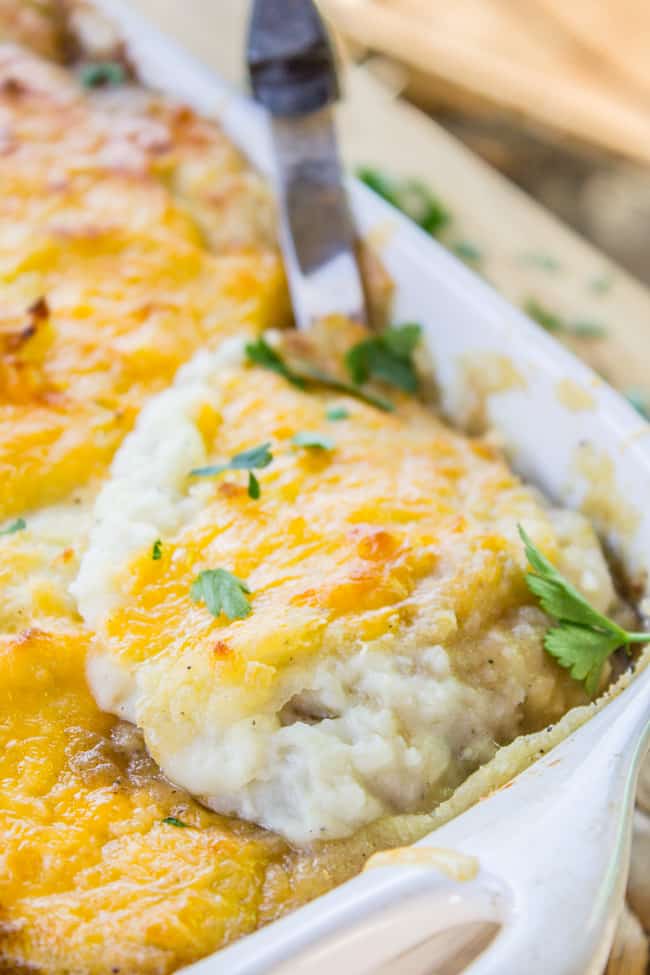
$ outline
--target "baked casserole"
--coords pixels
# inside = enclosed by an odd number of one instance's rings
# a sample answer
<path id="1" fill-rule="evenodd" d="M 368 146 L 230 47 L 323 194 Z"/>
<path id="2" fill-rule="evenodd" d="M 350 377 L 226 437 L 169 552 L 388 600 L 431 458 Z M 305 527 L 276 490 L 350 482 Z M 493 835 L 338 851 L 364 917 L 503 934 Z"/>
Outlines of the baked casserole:
<path id="1" fill-rule="evenodd" d="M 329 321 L 307 338 L 292 333 L 268 190 L 213 123 L 139 87 L 119 49 L 106 77 L 72 45 L 59 5 L 0 5 L 5 41 L 0 49 L 0 529 L 0 778 L 0 970 L 57 973 L 166 973 L 199 958 L 320 894 L 358 871 L 373 851 L 410 842 L 431 830 L 435 811 L 452 802 L 456 788 L 518 736 L 540 732 L 586 699 L 583 689 L 543 649 L 548 620 L 528 591 L 519 523 L 600 612 L 621 611 L 606 561 L 589 523 L 579 514 L 555 509 L 516 477 L 491 442 L 452 430 L 413 394 L 377 385 L 363 397 L 349 382 L 342 362 L 367 336 L 348 322 Z M 305 365 L 330 381 L 300 382 L 289 363 Z M 60 66 L 73 50 L 75 66 Z"/>

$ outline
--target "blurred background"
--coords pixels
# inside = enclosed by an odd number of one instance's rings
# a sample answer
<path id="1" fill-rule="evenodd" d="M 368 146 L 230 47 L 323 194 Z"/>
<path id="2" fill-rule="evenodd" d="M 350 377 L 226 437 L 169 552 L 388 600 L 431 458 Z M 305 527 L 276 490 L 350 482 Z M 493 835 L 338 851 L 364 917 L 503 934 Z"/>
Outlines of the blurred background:
<path id="1" fill-rule="evenodd" d="M 650 5 L 649 0 L 453 0 L 326 0 L 325 5 L 338 25 L 370 58 L 378 52 L 395 60 L 403 71 L 404 92 L 481 156 L 643 280 L 650 283 Z"/>
<path id="2" fill-rule="evenodd" d="M 416 104 L 460 140 L 644 282 L 650 283 L 650 2 L 645 0 L 358 0 L 321 0 L 321 8 L 336 27 L 346 56 L 376 73 L 402 97 Z M 220 55 L 220 68 L 239 80 L 241 54 L 231 37 L 243 35 L 249 0 L 217 0 L 229 45 Z M 180 20 L 178 0 L 136 0 L 137 6 L 191 37 L 196 51 L 198 34 L 191 20 L 201 16 L 201 3 L 183 3 L 184 23 Z M 206 60 L 213 60 L 217 38 L 207 32 L 201 42 Z M 444 205 L 446 188 L 434 186 Z"/>

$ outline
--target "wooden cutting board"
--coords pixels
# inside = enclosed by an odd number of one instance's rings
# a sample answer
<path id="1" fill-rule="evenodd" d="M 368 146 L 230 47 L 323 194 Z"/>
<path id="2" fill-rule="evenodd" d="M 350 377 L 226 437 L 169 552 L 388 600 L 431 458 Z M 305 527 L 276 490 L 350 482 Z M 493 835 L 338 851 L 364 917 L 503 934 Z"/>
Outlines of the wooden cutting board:
<path id="1" fill-rule="evenodd" d="M 453 0 L 322 0 L 323 7 L 343 33 L 365 46 L 388 54 L 410 66 L 418 96 L 426 101 L 443 101 L 512 113 L 573 138 L 648 163 L 650 159 L 650 3 L 646 0 Z"/>

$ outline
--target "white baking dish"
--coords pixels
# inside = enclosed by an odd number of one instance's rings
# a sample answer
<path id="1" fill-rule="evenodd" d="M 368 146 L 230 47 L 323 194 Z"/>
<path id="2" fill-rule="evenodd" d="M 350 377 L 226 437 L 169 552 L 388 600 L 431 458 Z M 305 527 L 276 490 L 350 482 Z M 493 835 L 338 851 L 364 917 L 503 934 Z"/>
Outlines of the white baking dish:
<path id="1" fill-rule="evenodd" d="M 601 971 L 622 899 L 629 846 L 629 812 L 636 773 L 646 742 L 650 709 L 650 667 L 590 721 L 516 779 L 512 788 L 500 791 L 422 841 L 423 846 L 445 847 L 478 857 L 477 877 L 462 883 L 429 866 L 388 866 L 367 872 L 302 909 L 192 967 L 196 975 L 260 975 L 275 972 L 390 972 L 417 975 L 454 956 L 450 928 L 470 922 L 493 921 L 503 928 L 486 952 L 470 966 L 475 975 L 584 975 Z M 606 384 L 441 247 L 356 182 L 350 189 L 360 232 L 384 239 L 382 257 L 397 285 L 394 320 L 422 322 L 445 409 L 452 418 L 461 418 L 466 407 L 468 363 L 486 380 L 485 415 L 504 440 L 516 469 L 555 499 L 574 507 L 589 501 L 589 512 L 634 579 L 644 588 L 650 567 L 650 427 Z M 265 122 L 253 106 L 228 92 L 215 76 L 141 21 L 122 0 L 95 0 L 120 28 L 142 80 L 208 114 L 218 114 L 232 137 L 261 169 L 269 170 Z M 447 934 L 417 951 L 417 945 L 441 930 Z"/>

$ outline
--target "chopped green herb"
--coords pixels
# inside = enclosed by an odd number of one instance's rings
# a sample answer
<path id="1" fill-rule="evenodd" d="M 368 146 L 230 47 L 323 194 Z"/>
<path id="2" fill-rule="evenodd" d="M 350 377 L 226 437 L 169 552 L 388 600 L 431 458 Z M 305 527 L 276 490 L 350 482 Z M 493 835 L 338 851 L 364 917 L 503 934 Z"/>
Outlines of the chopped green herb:
<path id="1" fill-rule="evenodd" d="M 8 525 L 8 526 L 0 531 L 0 536 L 5 535 L 10 535 L 26 529 L 27 526 L 24 518 L 19 517 Z"/>
<path id="2" fill-rule="evenodd" d="M 152 555 L 151 553 L 152 560 L 160 560 L 162 557 L 162 542 L 159 538 L 153 543 L 152 550 Z"/>
<path id="3" fill-rule="evenodd" d="M 395 207 L 399 208 L 399 204 L 397 200 L 396 186 L 396 182 L 378 170 L 370 167 L 359 167 L 356 174 L 359 179 L 373 191 Z"/>
<path id="4" fill-rule="evenodd" d="M 222 612 L 231 620 L 242 619 L 247 617 L 252 612 L 250 603 L 246 596 L 250 591 L 246 583 L 224 569 L 219 568 L 201 571 L 192 585 L 190 593 L 192 600 L 196 602 L 203 601 L 211 614 L 217 618 Z"/>
<path id="5" fill-rule="evenodd" d="M 267 467 L 273 461 L 273 456 L 270 450 L 270 443 L 266 442 L 253 448 L 234 455 L 230 460 L 221 464 L 194 469 L 189 473 L 193 476 L 214 476 L 229 470 L 242 470 L 261 469 Z"/>
<path id="6" fill-rule="evenodd" d="M 190 476 L 206 477 L 215 476 L 230 470 L 249 470 L 248 487 L 248 493 L 251 498 L 256 500 L 260 497 L 261 491 L 258 480 L 252 473 L 252 469 L 262 469 L 268 466 L 273 461 L 273 456 L 270 450 L 270 443 L 267 442 L 235 455 L 224 463 L 191 470 Z"/>
<path id="7" fill-rule="evenodd" d="M 519 525 L 519 534 L 524 544 L 527 558 L 533 571 L 528 572 L 526 578 L 529 589 L 539 600 L 541 608 L 559 623 L 547 631 L 544 641 L 545 648 L 558 662 L 561 666 L 569 670 L 574 679 L 584 681 L 587 692 L 592 696 L 596 693 L 605 661 L 617 649 L 635 643 L 645 643 L 650 641 L 650 634 L 630 632 L 625 630 L 612 620 L 598 612 L 546 558 L 529 538 L 523 528 Z"/>
<path id="8" fill-rule="evenodd" d="M 245 349 L 248 360 L 252 363 L 277 373 L 299 388 L 305 388 L 305 379 L 290 368 L 281 357 L 263 338 L 259 338 L 256 342 L 247 344 Z"/>
<path id="9" fill-rule="evenodd" d="M 87 88 L 93 88 L 107 86 L 116 86 L 124 83 L 126 77 L 126 73 L 123 65 L 118 62 L 110 61 L 112 62 L 99 62 L 86 64 L 80 69 L 79 78 L 82 85 Z"/>
<path id="10" fill-rule="evenodd" d="M 471 265 L 476 266 L 482 261 L 482 255 L 479 249 L 474 245 L 467 241 L 459 241 L 452 246 L 452 252 L 462 260 Z"/>
<path id="11" fill-rule="evenodd" d="M 393 403 L 385 398 L 364 389 L 360 386 L 346 383 L 324 373 L 316 369 L 310 368 L 305 374 L 307 379 L 316 384 L 322 385 L 341 393 L 349 395 L 367 403 L 372 406 L 385 412 L 392 412 L 395 408 Z"/>
<path id="12" fill-rule="evenodd" d="M 535 266 L 549 272 L 554 272 L 559 270 L 561 266 L 560 262 L 555 258 L 549 255 L 531 252 L 521 255 L 521 262 L 527 264 Z"/>
<path id="13" fill-rule="evenodd" d="M 604 294 L 610 291 L 613 285 L 613 279 L 611 275 L 607 274 L 603 274 L 593 279 L 590 284 L 590 289 L 597 294 Z"/>
<path id="14" fill-rule="evenodd" d="M 389 327 L 379 335 L 364 340 L 351 348 L 346 355 L 345 361 L 352 380 L 359 386 L 372 378 L 379 379 L 410 393 L 417 392 L 418 379 L 411 357 L 421 335 L 421 327 L 417 324 Z"/>
<path id="15" fill-rule="evenodd" d="M 291 441 L 293 445 L 299 447 L 322 450 L 333 450 L 335 446 L 334 440 L 324 435 L 315 432 L 307 431 L 302 431 L 295 434 Z"/>
<path id="16" fill-rule="evenodd" d="M 525 313 L 534 320 L 546 330 L 550 332 L 557 332 L 564 331 L 565 327 L 564 322 L 557 315 L 538 303 L 536 299 L 528 299 L 524 306 Z"/>
<path id="17" fill-rule="evenodd" d="M 164 824 L 173 826 L 179 828 L 190 828 L 189 825 L 176 817 L 172 816 L 169 816 L 164 818 L 161 822 Z"/>
<path id="18" fill-rule="evenodd" d="M 376 193 L 407 216 L 432 236 L 438 236 L 450 221 L 450 214 L 441 202 L 423 182 L 411 179 L 394 179 L 376 169 L 368 167 L 362 167 L 357 170 L 357 177 Z"/>
<path id="19" fill-rule="evenodd" d="M 642 416 L 650 422 L 650 393 L 638 387 L 631 387 L 624 391 L 624 394 L 630 403 L 638 412 Z"/>
<path id="20" fill-rule="evenodd" d="M 273 456 L 270 450 L 270 443 L 267 442 L 233 456 L 230 461 L 230 465 L 231 469 L 243 469 L 247 470 L 256 469 L 262 469 L 270 465 L 273 459 Z"/>
<path id="21" fill-rule="evenodd" d="M 248 494 L 251 499 L 255 500 L 259 499 L 261 492 L 260 483 L 252 471 L 249 471 L 248 478 Z"/>
<path id="22" fill-rule="evenodd" d="M 583 339 L 600 339 L 606 337 L 607 329 L 603 324 L 584 320 L 572 323 L 565 320 L 539 303 L 536 299 L 532 298 L 526 301 L 524 305 L 525 312 L 546 330 L 553 333 L 560 333 Z"/>
<path id="23" fill-rule="evenodd" d="M 349 412 L 344 406 L 340 406 L 336 407 L 330 407 L 326 412 L 326 419 L 333 422 L 344 420 L 350 416 Z"/>
<path id="24" fill-rule="evenodd" d="M 378 409 L 388 412 L 394 411 L 394 405 L 384 398 L 368 392 L 359 387 L 341 381 L 308 365 L 300 373 L 289 367 L 275 350 L 271 349 L 264 340 L 260 339 L 257 343 L 249 343 L 246 347 L 246 352 L 250 362 L 275 372 L 283 376 L 294 385 L 304 389 L 310 384 L 321 385 L 364 401 Z"/>
<path id="25" fill-rule="evenodd" d="M 606 327 L 601 323 L 584 320 L 576 322 L 570 326 L 571 333 L 577 337 L 584 338 L 597 339 L 604 338 L 607 333 Z"/>

